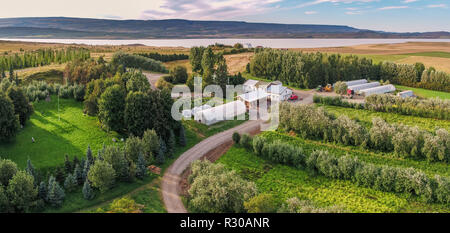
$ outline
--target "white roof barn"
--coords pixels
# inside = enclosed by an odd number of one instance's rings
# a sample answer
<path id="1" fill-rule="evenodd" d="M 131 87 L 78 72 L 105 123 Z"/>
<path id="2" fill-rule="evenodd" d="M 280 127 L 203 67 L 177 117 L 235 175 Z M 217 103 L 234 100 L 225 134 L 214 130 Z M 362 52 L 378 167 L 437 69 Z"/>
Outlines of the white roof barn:
<path id="1" fill-rule="evenodd" d="M 352 90 L 356 92 L 361 90 L 371 88 L 380 86 L 380 83 L 378 82 L 371 82 L 369 83 L 361 84 L 349 86 L 348 87 L 349 90 Z"/>
<path id="2" fill-rule="evenodd" d="M 243 101 L 234 101 L 228 103 L 207 109 L 200 111 L 195 113 L 195 120 L 206 125 L 212 125 L 212 124 L 226 120 L 233 120 L 235 117 L 246 113 L 246 107 Z"/>
<path id="3" fill-rule="evenodd" d="M 346 83 L 347 86 L 351 86 L 355 85 L 364 84 L 368 82 L 366 79 L 359 79 L 361 80 L 346 81 L 343 82 Z M 333 88 L 335 85 L 336 84 L 333 84 Z"/>
<path id="4" fill-rule="evenodd" d="M 240 100 L 246 102 L 254 102 L 258 100 L 263 99 L 268 97 L 268 93 L 262 90 L 258 90 L 254 91 L 242 94 L 237 97 Z"/>
<path id="5" fill-rule="evenodd" d="M 372 88 L 360 90 L 359 93 L 365 96 L 368 96 L 374 94 L 382 94 L 386 93 L 393 92 L 396 90 L 395 86 L 391 84 L 388 85 L 380 86 Z"/>

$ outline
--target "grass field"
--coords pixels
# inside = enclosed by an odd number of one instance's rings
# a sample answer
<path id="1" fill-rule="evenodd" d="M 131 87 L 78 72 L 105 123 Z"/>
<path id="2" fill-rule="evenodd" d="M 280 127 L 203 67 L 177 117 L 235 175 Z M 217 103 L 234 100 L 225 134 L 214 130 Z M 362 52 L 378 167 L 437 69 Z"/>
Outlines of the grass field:
<path id="1" fill-rule="evenodd" d="M 390 123 L 401 123 L 407 125 L 413 126 L 417 126 L 422 129 L 430 131 L 434 131 L 436 127 L 443 128 L 450 131 L 450 121 L 445 120 L 441 120 L 429 118 L 425 118 L 414 116 L 410 116 L 393 113 L 378 112 L 362 109 L 357 109 L 349 108 L 334 106 L 329 106 L 317 105 L 322 106 L 329 112 L 337 116 L 342 115 L 346 115 L 353 119 L 357 119 L 367 127 L 371 126 L 372 119 L 375 117 L 379 117 Z"/>
<path id="2" fill-rule="evenodd" d="M 71 159 L 75 156 L 79 158 L 84 157 L 89 144 L 95 155 L 100 148 L 105 144 L 113 144 L 112 139 L 122 137 L 114 132 L 106 132 L 101 129 L 96 117 L 87 116 L 83 115 L 82 108 L 82 103 L 71 99 L 59 99 L 59 114 L 58 111 L 58 102 L 56 96 L 51 96 L 51 102 L 41 101 L 34 104 L 35 113 L 31 117 L 24 128 L 20 130 L 17 136 L 13 142 L 0 144 L 0 156 L 4 158 L 8 158 L 16 162 L 20 168 L 24 168 L 29 158 L 37 169 L 46 169 L 63 163 L 65 154 L 68 154 Z M 32 136 L 36 141 L 34 144 L 31 140 Z"/>
<path id="3" fill-rule="evenodd" d="M 403 55 L 412 56 L 420 56 L 433 57 L 450 58 L 450 52 L 444 52 L 434 51 L 432 52 L 426 52 L 408 53 L 407 53 Z"/>
<path id="4" fill-rule="evenodd" d="M 274 195 L 279 203 L 284 202 L 287 198 L 296 197 L 313 201 L 317 205 L 322 207 L 333 206 L 339 206 L 351 212 L 449 212 L 450 209 L 444 206 L 435 204 L 426 204 L 406 195 L 383 192 L 367 188 L 360 187 L 350 181 L 329 179 L 322 176 L 312 176 L 308 172 L 294 168 L 270 163 L 241 148 L 233 147 L 224 155 L 217 162 L 225 164 L 226 167 L 236 170 L 246 179 L 255 182 L 260 193 L 269 193 Z"/>
<path id="5" fill-rule="evenodd" d="M 414 93 L 416 95 L 423 98 L 435 98 L 437 97 L 443 99 L 450 99 L 450 93 L 446 92 L 436 91 L 419 88 L 415 88 L 404 86 L 399 85 L 395 85 L 396 89 L 400 91 L 408 90 L 412 90 Z"/>

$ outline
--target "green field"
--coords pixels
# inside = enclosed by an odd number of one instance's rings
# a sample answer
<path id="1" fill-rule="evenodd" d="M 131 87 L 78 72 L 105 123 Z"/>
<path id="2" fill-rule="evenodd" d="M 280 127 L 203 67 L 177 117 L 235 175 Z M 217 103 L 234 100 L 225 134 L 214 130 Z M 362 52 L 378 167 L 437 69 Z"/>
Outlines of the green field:
<path id="1" fill-rule="evenodd" d="M 359 160 L 375 164 L 402 167 L 412 167 L 421 170 L 427 174 L 433 176 L 436 174 L 444 176 L 450 176 L 450 169 L 448 169 L 448 164 L 439 162 L 429 162 L 425 160 L 417 160 L 400 158 L 393 153 L 377 152 L 354 146 L 347 146 L 339 144 L 327 143 L 320 141 L 302 139 L 302 138 L 290 136 L 286 134 L 278 132 L 269 132 L 271 131 L 261 134 L 270 141 L 279 140 L 304 148 L 305 153 L 309 154 L 315 150 L 326 150 L 337 156 L 343 156 L 347 154 L 358 158 Z"/>
<path id="2" fill-rule="evenodd" d="M 268 193 L 273 194 L 280 203 L 291 197 L 296 197 L 313 201 L 317 205 L 321 207 L 334 206 L 339 206 L 351 212 L 449 212 L 450 209 L 438 204 L 426 204 L 406 195 L 383 192 L 368 188 L 360 187 L 350 181 L 329 179 L 322 176 L 312 176 L 306 171 L 282 165 L 273 164 L 258 157 L 242 148 L 233 147 L 224 155 L 217 162 L 225 164 L 226 167 L 238 171 L 244 178 L 255 182 L 260 193 Z"/>
<path id="3" fill-rule="evenodd" d="M 346 115 L 353 119 L 357 119 L 367 127 L 371 126 L 373 117 L 379 117 L 383 119 L 389 123 L 401 123 L 407 125 L 413 126 L 417 126 L 422 129 L 427 130 L 431 132 L 435 130 L 436 127 L 443 128 L 450 132 L 450 121 L 445 120 L 441 120 L 429 118 L 425 118 L 414 116 L 410 116 L 393 113 L 377 112 L 368 110 L 360 109 L 347 108 L 343 107 L 323 105 L 318 105 L 325 107 L 326 111 L 333 114 L 337 116 L 342 115 Z"/>
<path id="4" fill-rule="evenodd" d="M 448 52 L 444 52 L 435 51 L 431 52 L 427 52 L 411 53 L 404 54 L 402 55 L 413 56 L 420 56 L 433 57 L 450 58 L 450 53 Z"/>
<path id="5" fill-rule="evenodd" d="M 83 115 L 82 106 L 83 104 L 72 99 L 59 99 L 59 113 L 58 110 L 58 103 L 56 95 L 52 97 L 50 102 L 42 101 L 33 104 L 35 112 L 22 130 L 21 129 L 13 142 L 0 144 L 0 156 L 15 161 L 23 169 L 26 165 L 27 159 L 31 159 L 34 166 L 39 169 L 47 169 L 63 163 L 65 154 L 68 154 L 71 159 L 75 156 L 79 158 L 84 157 L 89 144 L 95 155 L 100 148 L 105 144 L 113 144 L 112 138 L 120 139 L 122 137 L 114 132 L 107 132 L 101 129 L 96 117 Z M 32 143 L 32 136 L 37 141 Z"/>
<path id="6" fill-rule="evenodd" d="M 412 90 L 414 93 L 416 95 L 423 98 L 433 98 L 437 97 L 443 99 L 450 99 L 450 93 L 446 92 L 436 91 L 419 88 L 414 88 L 405 86 L 397 85 L 393 85 L 395 86 L 397 90 L 401 91 L 408 90 Z"/>

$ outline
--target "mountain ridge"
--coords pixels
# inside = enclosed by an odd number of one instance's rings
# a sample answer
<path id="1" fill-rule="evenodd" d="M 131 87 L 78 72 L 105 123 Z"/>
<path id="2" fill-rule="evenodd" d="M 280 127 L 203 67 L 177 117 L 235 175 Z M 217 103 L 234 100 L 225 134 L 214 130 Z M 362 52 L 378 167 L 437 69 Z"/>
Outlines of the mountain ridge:
<path id="1" fill-rule="evenodd" d="M 435 39 L 450 38 L 450 32 L 411 32 L 405 33 L 377 31 L 365 29 L 360 29 L 344 25 L 298 24 L 264 23 L 257 23 L 241 21 L 202 21 L 179 19 L 153 20 L 128 20 L 62 17 L 25 17 L 23 18 L 0 18 L 0 37 L 5 38 L 72 38 L 101 39 L 170 39 L 193 38 L 424 38 Z"/>

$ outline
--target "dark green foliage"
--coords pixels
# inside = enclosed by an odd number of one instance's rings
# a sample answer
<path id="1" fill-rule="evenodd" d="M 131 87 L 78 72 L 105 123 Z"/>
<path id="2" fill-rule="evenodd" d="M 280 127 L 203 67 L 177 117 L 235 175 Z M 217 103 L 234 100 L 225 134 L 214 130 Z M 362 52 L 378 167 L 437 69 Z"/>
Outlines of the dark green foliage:
<path id="1" fill-rule="evenodd" d="M 165 161 L 165 155 L 166 147 L 165 143 L 161 138 L 160 140 L 160 147 L 158 153 L 156 157 L 156 162 L 159 164 L 163 164 Z"/>
<path id="2" fill-rule="evenodd" d="M 29 158 L 27 161 L 27 166 L 25 171 L 34 178 L 34 184 L 36 187 L 39 182 L 38 177 L 39 179 L 38 174 L 36 170 L 31 162 L 31 161 Z"/>
<path id="3" fill-rule="evenodd" d="M 117 67 L 121 65 L 125 68 L 135 68 L 158 72 L 166 73 L 167 71 L 166 69 L 161 62 L 155 60 L 150 58 L 144 57 L 139 55 L 127 54 L 122 52 L 118 52 L 113 55 L 111 62 L 113 66 Z"/>
<path id="4" fill-rule="evenodd" d="M 186 146 L 187 142 L 186 140 L 187 140 L 186 138 L 184 126 L 182 125 L 181 124 L 179 131 L 179 145 L 183 147 Z"/>
<path id="5" fill-rule="evenodd" d="M 147 174 L 147 162 L 146 162 L 144 157 L 142 153 L 140 153 L 138 157 L 137 165 L 136 170 L 136 177 L 140 179 L 143 179 Z"/>
<path id="6" fill-rule="evenodd" d="M 144 147 L 143 151 L 145 160 L 149 163 L 152 163 L 155 158 L 156 158 L 160 151 L 160 141 L 158 135 L 157 135 L 155 130 L 146 130 L 143 135 L 142 140 Z"/>
<path id="7" fill-rule="evenodd" d="M 149 145 L 146 145 L 144 144 L 142 139 L 138 138 L 140 137 L 131 136 L 126 140 L 124 149 L 126 156 L 129 161 L 137 162 L 138 160 L 138 156 L 142 153 L 144 153 L 144 148 Z"/>
<path id="8" fill-rule="evenodd" d="M 125 81 L 126 79 L 126 86 L 127 92 L 135 91 L 146 92 L 151 89 L 150 88 L 150 84 L 146 76 L 139 70 L 131 69 L 124 73 L 121 78 Z"/>
<path id="9" fill-rule="evenodd" d="M 64 165 L 66 173 L 68 174 L 72 172 L 73 172 L 74 166 L 70 160 L 67 154 L 65 156 Z"/>
<path id="10" fill-rule="evenodd" d="M 69 192 L 74 191 L 74 190 L 78 184 L 77 181 L 76 177 L 70 173 L 66 176 L 66 178 L 64 182 L 64 186 L 65 190 Z"/>
<path id="11" fill-rule="evenodd" d="M 97 188 L 103 193 L 112 188 L 115 183 L 116 173 L 112 165 L 105 161 L 103 161 L 97 160 L 92 166 L 89 171 L 88 175 L 88 179 L 92 184 L 92 186 Z"/>
<path id="12" fill-rule="evenodd" d="M 14 106 L 14 111 L 16 115 L 19 115 L 19 120 L 21 125 L 25 125 L 26 122 L 30 117 L 34 110 L 27 97 L 21 89 L 17 87 L 10 87 L 7 92 L 8 97 L 10 98 Z"/>
<path id="13" fill-rule="evenodd" d="M 95 196 L 95 195 L 91 187 L 90 183 L 86 180 L 84 183 L 82 190 L 83 195 L 84 199 L 89 200 L 93 199 Z"/>
<path id="14" fill-rule="evenodd" d="M 55 177 L 56 181 L 61 183 L 64 182 L 65 178 L 65 171 L 63 167 L 62 166 L 58 166 L 56 169 L 55 173 Z"/>
<path id="15" fill-rule="evenodd" d="M 152 128 L 153 124 L 152 117 L 148 117 L 153 114 L 152 109 L 149 105 L 151 104 L 150 100 L 150 96 L 146 93 L 140 92 L 129 92 L 126 98 L 125 103 L 125 110 L 124 115 L 125 119 L 125 123 L 130 133 L 137 136 L 142 136 L 145 130 Z"/>
<path id="16" fill-rule="evenodd" d="M 12 161 L 8 159 L 1 159 L 0 162 L 0 184 L 4 186 L 6 186 L 8 185 L 11 178 L 19 171 L 17 165 Z"/>
<path id="17" fill-rule="evenodd" d="M 173 84 L 182 84 L 186 83 L 188 76 L 186 67 L 182 66 L 175 66 L 174 68 L 170 70 L 169 75 L 171 76 L 169 76 L 171 80 L 170 81 L 166 80 L 167 81 Z"/>
<path id="18" fill-rule="evenodd" d="M 68 82 L 73 84 L 76 83 L 85 85 L 93 80 L 99 79 L 103 77 L 110 77 L 114 74 L 105 62 L 99 59 L 95 60 L 96 59 L 90 59 L 86 61 L 76 60 L 68 63 L 65 68 L 64 73 L 64 77 L 66 77 Z"/>
<path id="19" fill-rule="evenodd" d="M 242 146 L 247 149 L 251 149 L 252 147 L 252 139 L 249 134 L 243 134 L 241 137 L 239 142 L 241 146 Z"/>
<path id="20" fill-rule="evenodd" d="M 240 142 L 241 137 L 239 133 L 238 132 L 234 132 L 232 135 L 232 140 L 233 140 L 235 144 L 239 144 Z"/>
<path id="21" fill-rule="evenodd" d="M 48 186 L 47 201 L 50 204 L 55 207 L 57 207 L 61 206 L 63 201 L 64 201 L 65 195 L 65 193 L 63 189 L 56 180 L 52 177 L 50 177 Z"/>
<path id="22" fill-rule="evenodd" d="M 184 60 L 189 59 L 189 56 L 185 54 L 162 54 L 155 52 L 157 53 L 138 53 L 137 55 L 153 59 L 158 61 L 165 62 L 175 61 L 180 60 Z"/>
<path id="23" fill-rule="evenodd" d="M 125 104 L 126 92 L 122 87 L 118 85 L 114 85 L 114 86 L 107 88 L 100 98 L 99 103 L 99 114 L 98 116 L 100 121 L 109 129 L 115 131 L 121 131 L 125 128 L 124 117 Z"/>
<path id="24" fill-rule="evenodd" d="M 190 49 L 190 53 L 189 57 L 193 72 L 196 72 L 200 74 L 203 74 L 202 62 L 203 52 L 204 54 L 205 47 L 199 46 L 201 47 L 193 47 Z"/>
<path id="25" fill-rule="evenodd" d="M 15 114 L 15 111 L 13 103 L 9 97 L 7 96 L 0 90 L 0 142 L 3 141 L 8 141 L 14 138 L 19 128 L 20 121 L 19 120 L 19 116 Z"/>
<path id="26" fill-rule="evenodd" d="M 37 195 L 37 190 L 34 185 L 34 181 L 33 177 L 24 171 L 18 171 L 10 180 L 6 190 L 7 191 L 7 195 L 9 199 L 9 203 L 15 210 L 15 212 L 27 212 L 34 206 Z"/>
<path id="27" fill-rule="evenodd" d="M 83 183 L 83 171 L 82 167 L 78 164 L 76 164 L 75 167 L 74 172 L 74 176 L 77 181 L 77 184 L 80 185 Z"/>
<path id="28" fill-rule="evenodd" d="M 166 156 L 169 158 L 171 158 L 173 155 L 175 148 L 176 144 L 176 140 L 175 135 L 173 131 L 171 129 L 169 138 L 167 142 Z"/>
<path id="29" fill-rule="evenodd" d="M 38 188 L 38 198 L 44 201 L 47 199 L 47 186 L 45 182 L 43 181 L 42 180 Z"/>

